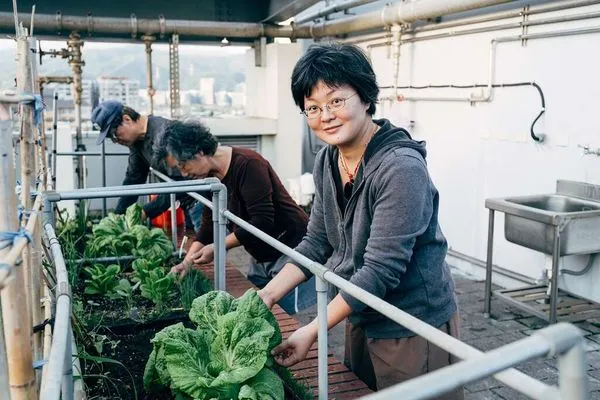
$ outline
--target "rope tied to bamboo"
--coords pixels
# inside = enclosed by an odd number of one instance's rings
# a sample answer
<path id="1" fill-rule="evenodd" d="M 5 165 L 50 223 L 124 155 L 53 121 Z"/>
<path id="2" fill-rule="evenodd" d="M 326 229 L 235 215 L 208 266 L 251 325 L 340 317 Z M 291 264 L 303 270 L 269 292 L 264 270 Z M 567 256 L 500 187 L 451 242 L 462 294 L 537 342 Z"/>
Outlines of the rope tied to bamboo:
<path id="1" fill-rule="evenodd" d="M 36 127 L 39 127 L 42 121 L 43 115 L 43 111 L 46 106 L 42 99 L 41 95 L 32 93 L 23 93 L 27 95 L 33 96 L 33 100 L 23 100 L 19 101 L 20 104 L 31 105 L 34 107 L 33 113 L 34 123 Z"/>
<path id="2" fill-rule="evenodd" d="M 15 232 L 5 231 L 0 231 L 0 250 L 4 249 L 15 244 L 16 240 L 20 238 L 26 238 L 30 244 L 33 240 L 32 233 L 24 228 L 22 228 Z"/>

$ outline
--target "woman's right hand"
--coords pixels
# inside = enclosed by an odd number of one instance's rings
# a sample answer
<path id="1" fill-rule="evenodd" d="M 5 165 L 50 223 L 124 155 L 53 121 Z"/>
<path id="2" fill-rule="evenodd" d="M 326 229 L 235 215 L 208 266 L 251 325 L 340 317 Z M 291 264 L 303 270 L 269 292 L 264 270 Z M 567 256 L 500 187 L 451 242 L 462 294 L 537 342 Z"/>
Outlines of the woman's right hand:
<path id="1" fill-rule="evenodd" d="M 274 304 L 274 302 L 268 292 L 264 288 L 257 291 L 258 296 L 261 297 L 261 298 L 269 310 L 271 310 Z"/>
<path id="2" fill-rule="evenodd" d="M 170 273 L 174 273 L 179 276 L 178 277 L 180 280 L 184 278 L 189 268 L 193 265 L 193 261 L 185 259 L 182 262 L 176 265 L 171 268 Z"/>

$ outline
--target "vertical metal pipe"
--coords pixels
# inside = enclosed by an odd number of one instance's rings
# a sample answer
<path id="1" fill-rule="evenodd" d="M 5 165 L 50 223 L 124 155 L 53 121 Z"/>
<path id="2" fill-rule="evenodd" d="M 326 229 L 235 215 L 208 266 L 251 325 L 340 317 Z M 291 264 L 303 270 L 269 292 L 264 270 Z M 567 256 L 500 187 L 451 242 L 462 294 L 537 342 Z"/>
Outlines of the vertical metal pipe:
<path id="1" fill-rule="evenodd" d="M 213 207 L 212 211 L 213 227 L 213 234 L 214 256 L 213 264 L 214 274 L 214 290 L 220 290 L 222 284 L 220 280 L 219 265 L 220 267 L 221 249 L 218 240 L 220 228 L 219 219 L 219 200 L 220 192 L 217 190 L 213 190 L 212 199 Z"/>
<path id="2" fill-rule="evenodd" d="M 327 311 L 328 295 L 328 285 L 326 281 L 319 276 L 316 276 L 317 305 L 318 309 L 317 319 L 318 325 L 318 380 L 319 394 L 318 396 L 319 400 L 327 400 L 328 396 L 328 335 Z"/>
<path id="3" fill-rule="evenodd" d="M 44 205 L 43 209 L 44 219 L 44 224 L 49 224 L 53 227 L 55 226 L 55 222 L 54 218 L 53 207 L 54 203 L 48 199 L 44 197 Z"/>
<path id="4" fill-rule="evenodd" d="M 53 104 L 52 139 L 52 159 L 51 163 L 52 167 L 52 177 L 51 175 L 52 189 L 55 190 L 56 188 L 57 156 L 57 130 L 58 116 L 58 94 L 56 90 L 55 90 L 53 98 Z"/>
<path id="5" fill-rule="evenodd" d="M 561 228 L 558 224 L 554 229 L 553 247 L 552 262 L 552 275 L 550 281 L 550 309 L 549 322 L 552 324 L 557 322 L 557 318 L 556 313 L 558 297 L 558 272 L 560 257 L 560 230 Z"/>
<path id="6" fill-rule="evenodd" d="M 493 248 L 494 226 L 494 210 L 489 208 L 488 235 L 486 264 L 485 296 L 484 305 L 484 316 L 489 317 L 491 313 L 492 277 L 492 270 Z"/>
<path id="7" fill-rule="evenodd" d="M 583 339 L 578 343 L 559 357 L 558 363 L 559 375 L 559 388 L 562 399 L 577 400 L 585 400 L 589 399 L 589 385 L 587 373 L 586 351 Z"/>
<path id="8" fill-rule="evenodd" d="M 177 240 L 177 232 L 176 209 L 176 195 L 174 194 L 170 194 L 170 206 L 171 228 L 171 235 L 174 248 L 175 249 L 177 249 L 178 245 Z"/>
<path id="9" fill-rule="evenodd" d="M 82 59 L 82 54 L 81 49 L 83 45 L 83 42 L 77 33 L 72 33 L 69 37 L 67 43 L 70 56 L 69 63 L 72 68 L 73 76 L 73 89 L 75 112 L 76 134 L 76 151 L 81 151 L 85 150 L 82 139 L 81 123 L 82 85 L 82 67 L 84 63 Z M 77 156 L 77 170 L 78 188 L 82 188 L 86 187 L 85 180 L 85 173 L 84 158 L 81 156 Z"/>
<path id="10" fill-rule="evenodd" d="M 218 264 L 219 281 L 221 285 L 219 290 L 226 290 L 226 250 L 227 252 L 225 241 L 227 229 L 227 219 L 224 214 L 227 209 L 227 189 L 224 184 L 219 184 L 220 190 L 218 200 L 218 204 L 215 204 L 215 209 L 218 209 L 218 223 L 219 221 L 218 247 L 220 248 Z"/>
<path id="11" fill-rule="evenodd" d="M 0 182 L 1 186 L 0 197 L 2 204 L 0 204 L 0 213 L 3 213 L 5 208 L 9 211 L 10 203 L 9 196 L 12 197 L 12 188 L 6 183 L 14 179 L 12 164 L 12 121 L 8 120 L 0 120 L 0 167 L 0 175 L 1 173 Z M 0 398 L 11 400 L 8 372 L 7 352 L 4 329 L 5 323 L 2 311 L 0 314 Z M 0 297 L 0 307 L 2 307 L 2 300 Z"/>
<path id="12" fill-rule="evenodd" d="M 106 156 L 105 141 L 103 141 L 101 145 L 101 159 L 102 181 L 102 187 L 106 187 Z M 102 213 L 103 217 L 106 217 L 107 213 L 107 199 L 103 197 L 102 202 Z"/>
<path id="13" fill-rule="evenodd" d="M 153 105 L 154 107 L 153 97 L 155 93 L 155 90 L 153 86 L 152 61 L 152 44 L 156 37 L 149 35 L 144 35 L 142 38 L 145 44 L 146 60 L 146 76 L 147 90 L 149 102 L 149 114 L 153 114 Z"/>

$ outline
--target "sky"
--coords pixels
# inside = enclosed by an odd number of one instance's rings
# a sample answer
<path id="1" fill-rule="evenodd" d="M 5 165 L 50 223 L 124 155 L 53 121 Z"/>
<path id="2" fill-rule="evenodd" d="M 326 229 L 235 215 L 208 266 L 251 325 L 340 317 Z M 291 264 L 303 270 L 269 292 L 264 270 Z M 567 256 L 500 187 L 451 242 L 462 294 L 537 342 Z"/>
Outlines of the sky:
<path id="1" fill-rule="evenodd" d="M 199 54 L 214 53 L 217 49 L 227 54 L 244 54 L 249 47 L 243 46 L 229 46 L 225 47 L 202 45 L 190 45 L 180 44 L 179 47 L 180 54 Z M 102 42 L 86 41 L 84 45 L 84 50 L 105 49 L 120 49 L 125 50 L 129 48 L 143 46 L 143 42 L 137 43 L 118 43 Z M 46 49 L 62 47 L 66 47 L 66 43 L 63 39 L 62 41 L 41 41 L 41 45 L 42 49 Z M 0 39 L 0 52 L 6 49 L 10 49 L 15 47 L 14 39 Z M 164 43 L 154 44 L 152 48 L 159 49 L 168 49 L 168 44 Z"/>

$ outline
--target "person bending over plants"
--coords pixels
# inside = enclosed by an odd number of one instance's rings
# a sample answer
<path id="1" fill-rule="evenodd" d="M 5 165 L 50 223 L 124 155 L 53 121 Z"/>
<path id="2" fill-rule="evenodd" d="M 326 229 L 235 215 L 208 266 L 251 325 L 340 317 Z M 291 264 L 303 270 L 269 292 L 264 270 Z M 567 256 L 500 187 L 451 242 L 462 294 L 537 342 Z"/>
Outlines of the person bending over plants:
<path id="1" fill-rule="evenodd" d="M 166 159 L 168 166 L 178 168 L 183 176 L 195 179 L 210 177 L 216 177 L 228 188 L 228 208 L 231 212 L 290 247 L 294 247 L 300 242 L 306 231 L 307 215 L 293 200 L 268 161 L 255 151 L 243 148 L 218 145 L 217 140 L 203 124 L 194 121 L 186 122 L 173 121 L 169 125 L 164 135 L 159 154 Z M 248 232 L 230 223 L 228 227 L 230 233 L 226 237 L 225 243 L 228 250 L 242 245 L 253 258 L 248 270 L 248 279 L 258 287 L 264 287 L 282 268 L 286 259 L 281 253 Z M 207 208 L 203 213 L 201 227 L 198 231 L 185 259 L 170 270 L 183 276 L 190 267 L 211 263 L 214 257 L 212 211 Z M 277 301 L 287 313 L 292 314 L 317 303 L 314 279 L 295 288 L 295 292 L 281 298 Z"/>

